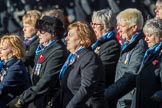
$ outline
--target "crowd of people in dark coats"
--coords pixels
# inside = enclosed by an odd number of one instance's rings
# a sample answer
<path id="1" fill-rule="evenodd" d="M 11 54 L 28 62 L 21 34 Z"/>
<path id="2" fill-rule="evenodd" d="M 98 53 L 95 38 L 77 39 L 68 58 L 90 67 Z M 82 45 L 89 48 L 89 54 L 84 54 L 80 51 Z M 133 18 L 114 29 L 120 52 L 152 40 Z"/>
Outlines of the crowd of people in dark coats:
<path id="1" fill-rule="evenodd" d="M 60 8 L 47 10 L 31 9 L 33 5 L 25 0 L 21 0 L 22 4 L 30 4 L 25 8 L 27 9 L 23 15 L 21 20 L 22 26 L 22 33 L 11 31 L 4 35 L 5 32 L 1 32 L 0 45 L 0 108 L 162 108 L 162 69 L 161 71 L 162 62 L 162 0 L 157 0 L 155 4 L 154 14 L 153 18 L 145 17 L 150 15 L 146 11 L 142 11 L 138 8 L 133 7 L 120 10 L 117 4 L 123 3 L 119 0 L 119 1 L 106 0 L 101 3 L 108 3 L 111 8 L 97 9 L 92 12 L 88 5 L 85 5 L 86 11 L 81 11 L 79 6 L 92 2 L 93 1 L 87 1 L 75 0 L 69 5 L 78 7 L 74 9 L 76 14 L 75 21 L 67 22 L 64 11 Z M 38 3 L 53 3 L 49 0 L 47 1 L 42 0 Z M 148 0 L 144 0 L 146 4 L 151 2 Z M 7 0 L 8 5 L 10 5 L 11 0 Z M 83 16 L 77 18 L 77 14 Z M 4 24 L 10 24 L 3 21 Z M 42 8 L 45 4 L 41 4 Z M 133 1 L 137 3 L 139 1 Z"/>
<path id="2" fill-rule="evenodd" d="M 50 10 L 54 8 L 60 8 L 64 10 L 64 14 L 66 18 L 66 23 L 71 23 L 78 20 L 82 20 L 91 21 L 91 17 L 93 13 L 93 11 L 102 10 L 100 9 L 110 8 L 113 12 L 113 13 L 117 14 L 122 10 L 128 8 L 135 8 L 139 9 L 142 13 L 144 17 L 144 19 L 146 19 L 154 16 L 154 14 L 153 10 L 155 6 L 155 1 L 157 0 L 104 0 L 100 1 L 96 0 L 0 0 L 0 36 L 4 34 L 5 33 L 15 33 L 19 35 L 23 35 L 23 33 L 21 30 L 23 26 L 21 20 L 26 11 L 35 9 L 38 10 L 42 11 L 46 10 Z"/>

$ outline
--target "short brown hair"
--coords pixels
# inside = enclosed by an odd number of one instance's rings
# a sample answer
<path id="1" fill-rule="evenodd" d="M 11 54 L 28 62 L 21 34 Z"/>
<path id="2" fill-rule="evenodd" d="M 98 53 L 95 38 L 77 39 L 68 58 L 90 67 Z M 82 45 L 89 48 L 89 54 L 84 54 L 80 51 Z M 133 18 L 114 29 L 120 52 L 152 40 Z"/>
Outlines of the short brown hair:
<path id="1" fill-rule="evenodd" d="M 93 29 L 87 22 L 83 21 L 79 21 L 75 22 L 69 25 L 68 28 L 68 32 L 70 29 L 77 28 L 77 33 L 79 37 L 83 42 L 83 44 L 81 44 L 87 48 L 95 41 L 96 41 L 96 36 L 93 30 Z"/>

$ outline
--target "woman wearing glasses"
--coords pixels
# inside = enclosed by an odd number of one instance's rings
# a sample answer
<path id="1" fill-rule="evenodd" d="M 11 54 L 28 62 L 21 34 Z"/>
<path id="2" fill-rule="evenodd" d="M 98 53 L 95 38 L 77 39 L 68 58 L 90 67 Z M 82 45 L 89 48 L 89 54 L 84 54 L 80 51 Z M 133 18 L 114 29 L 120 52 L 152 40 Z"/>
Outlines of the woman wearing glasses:
<path id="1" fill-rule="evenodd" d="M 45 108 L 48 104 L 48 102 L 51 106 L 53 104 L 53 107 L 59 108 L 58 103 L 59 105 L 59 99 L 55 99 L 54 105 L 52 102 L 52 104 L 50 103 L 53 97 L 55 97 L 58 92 L 59 87 L 60 88 L 58 75 L 61 68 L 66 59 L 68 53 L 67 52 L 66 46 L 64 44 L 61 40 L 64 34 L 64 29 L 63 24 L 58 18 L 54 17 L 47 16 L 43 16 L 43 18 L 42 19 L 37 21 L 36 27 L 38 30 L 37 34 L 39 38 L 39 44 L 36 50 L 35 64 L 33 70 L 31 77 L 32 79 L 32 83 L 33 85 L 28 89 L 24 91 L 21 95 L 10 102 L 9 105 L 10 108 L 21 108 L 30 103 L 29 108 Z"/>
<path id="2" fill-rule="evenodd" d="M 98 54 L 101 59 L 103 63 L 106 74 L 105 77 L 106 78 L 105 87 L 107 87 L 111 84 L 113 83 L 115 74 L 116 65 L 119 57 L 120 51 L 120 45 L 117 40 L 116 38 L 115 31 L 114 31 L 116 26 L 116 22 L 115 17 L 113 13 L 110 9 L 105 9 L 98 11 L 94 12 L 92 16 L 92 20 L 91 25 L 93 29 L 94 30 L 96 35 L 97 41 L 94 42 L 91 46 L 93 50 L 94 50 L 96 54 Z"/>
<path id="3" fill-rule="evenodd" d="M 96 35 L 97 41 L 94 42 L 91 46 L 93 50 L 94 50 L 96 54 L 98 54 L 102 61 L 104 67 L 105 75 L 105 88 L 106 88 L 114 82 L 116 66 L 119 58 L 120 52 L 120 45 L 118 41 L 117 40 L 115 32 L 116 22 L 115 16 L 114 16 L 113 12 L 109 9 L 102 9 L 104 10 L 96 11 L 94 12 L 92 16 L 92 20 L 91 25 L 93 29 L 94 30 Z"/>

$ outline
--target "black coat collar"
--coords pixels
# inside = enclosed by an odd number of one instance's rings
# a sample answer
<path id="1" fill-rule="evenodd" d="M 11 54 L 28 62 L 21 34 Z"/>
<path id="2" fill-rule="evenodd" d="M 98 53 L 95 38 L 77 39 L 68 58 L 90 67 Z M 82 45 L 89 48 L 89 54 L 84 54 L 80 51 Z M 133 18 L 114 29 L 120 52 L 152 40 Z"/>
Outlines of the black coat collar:
<path id="1" fill-rule="evenodd" d="M 5 61 L 4 67 L 7 67 L 5 68 L 9 67 L 14 64 L 17 60 L 17 58 L 15 56 L 11 58 L 6 62 Z"/>

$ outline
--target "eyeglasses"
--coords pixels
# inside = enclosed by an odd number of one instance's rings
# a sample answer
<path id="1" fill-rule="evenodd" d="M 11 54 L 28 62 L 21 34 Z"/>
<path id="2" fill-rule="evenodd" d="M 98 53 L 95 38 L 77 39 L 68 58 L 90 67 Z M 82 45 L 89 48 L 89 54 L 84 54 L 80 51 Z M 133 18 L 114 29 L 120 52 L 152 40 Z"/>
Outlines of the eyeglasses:
<path id="1" fill-rule="evenodd" d="M 103 26 L 103 24 L 99 24 L 91 22 L 90 25 L 93 27 L 98 27 Z"/>
<path id="2" fill-rule="evenodd" d="M 39 30 L 37 31 L 41 34 L 45 34 L 47 32 L 43 30 Z"/>

